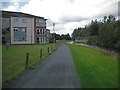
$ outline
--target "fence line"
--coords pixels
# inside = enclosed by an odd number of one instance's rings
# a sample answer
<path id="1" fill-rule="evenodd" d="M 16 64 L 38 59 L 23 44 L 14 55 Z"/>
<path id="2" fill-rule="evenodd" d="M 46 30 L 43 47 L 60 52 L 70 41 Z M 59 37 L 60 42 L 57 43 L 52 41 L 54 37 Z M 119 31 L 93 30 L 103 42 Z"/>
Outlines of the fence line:
<path id="1" fill-rule="evenodd" d="M 51 46 L 47 47 L 47 51 L 48 55 L 52 54 L 52 52 L 56 50 L 58 47 L 59 45 L 60 47 L 60 43 L 57 43 Z M 29 60 L 29 52 L 27 52 L 26 55 L 25 68 L 27 69 L 28 68 Z M 43 57 L 43 50 L 44 49 L 40 48 L 40 61 L 42 61 Z"/>

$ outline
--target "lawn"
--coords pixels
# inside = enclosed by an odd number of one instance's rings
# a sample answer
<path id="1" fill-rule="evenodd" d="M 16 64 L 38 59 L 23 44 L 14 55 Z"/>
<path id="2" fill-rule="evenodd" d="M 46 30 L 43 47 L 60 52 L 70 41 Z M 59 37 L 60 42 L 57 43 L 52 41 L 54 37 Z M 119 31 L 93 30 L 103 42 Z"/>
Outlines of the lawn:
<path id="1" fill-rule="evenodd" d="M 89 48 L 81 46 L 73 45 L 74 44 L 70 45 L 69 45 L 74 61 L 78 75 L 80 78 L 81 87 L 84 88 L 117 88 L 118 86 L 118 64 L 117 60 L 118 55 L 116 54 L 111 54 L 104 51 L 105 50 L 97 49 Z"/>
<path id="2" fill-rule="evenodd" d="M 40 48 L 42 48 L 43 54 L 43 61 L 48 55 L 47 51 L 49 46 L 51 50 L 51 46 L 53 46 L 53 44 L 46 44 L 44 45 L 8 45 L 8 47 L 7 49 L 5 45 L 2 46 L 2 61 L 3 73 L 2 71 L 3 75 L 3 82 L 14 78 L 14 79 L 18 77 L 25 69 L 26 53 L 29 52 L 29 63 L 28 67 L 34 67 L 32 66 L 38 63 L 40 63 Z"/>

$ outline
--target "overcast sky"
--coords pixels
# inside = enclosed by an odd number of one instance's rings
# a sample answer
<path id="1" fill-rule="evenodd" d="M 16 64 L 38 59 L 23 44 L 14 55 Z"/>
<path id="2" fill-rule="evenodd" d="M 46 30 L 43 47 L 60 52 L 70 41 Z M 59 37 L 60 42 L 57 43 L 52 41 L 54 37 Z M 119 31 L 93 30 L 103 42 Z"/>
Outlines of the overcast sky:
<path id="1" fill-rule="evenodd" d="M 83 27 L 87 24 L 93 19 L 100 19 L 104 17 L 105 15 L 109 15 L 111 14 L 115 16 L 118 16 L 118 1 L 120 0 L 1 0 L 0 2 L 2 5 L 2 10 L 13 11 L 17 11 L 31 14 L 44 17 L 47 19 L 47 28 L 51 30 L 52 32 L 52 24 L 55 23 L 55 29 L 56 33 L 62 34 L 66 34 L 67 33 L 71 34 L 75 28 L 79 27 Z"/>

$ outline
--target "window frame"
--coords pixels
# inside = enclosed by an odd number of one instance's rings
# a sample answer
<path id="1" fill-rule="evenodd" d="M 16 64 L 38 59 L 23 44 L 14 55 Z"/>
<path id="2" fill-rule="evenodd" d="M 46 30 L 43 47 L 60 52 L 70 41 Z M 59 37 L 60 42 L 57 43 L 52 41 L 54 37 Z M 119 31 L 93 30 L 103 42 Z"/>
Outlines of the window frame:
<path id="1" fill-rule="evenodd" d="M 14 41 L 19 41 L 20 42 L 27 41 L 27 27 L 13 27 L 14 39 Z M 18 32 L 19 30 L 19 33 L 22 32 L 20 33 L 25 32 L 25 35 L 22 37 L 25 39 L 21 40 L 19 36 L 19 39 L 16 39 L 15 34 L 15 32 Z M 24 29 L 26 31 L 21 30 Z"/>

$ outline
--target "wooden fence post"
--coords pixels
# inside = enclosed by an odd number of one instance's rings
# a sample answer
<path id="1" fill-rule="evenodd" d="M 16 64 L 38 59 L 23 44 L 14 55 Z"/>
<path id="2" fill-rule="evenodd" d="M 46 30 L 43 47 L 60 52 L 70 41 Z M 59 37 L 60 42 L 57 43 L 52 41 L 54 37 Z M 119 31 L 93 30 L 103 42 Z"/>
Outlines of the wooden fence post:
<path id="1" fill-rule="evenodd" d="M 40 49 L 40 62 L 42 59 L 42 49 Z"/>
<path id="2" fill-rule="evenodd" d="M 29 58 L 29 53 L 27 51 L 26 58 L 26 68 L 28 68 L 28 64 Z"/>

